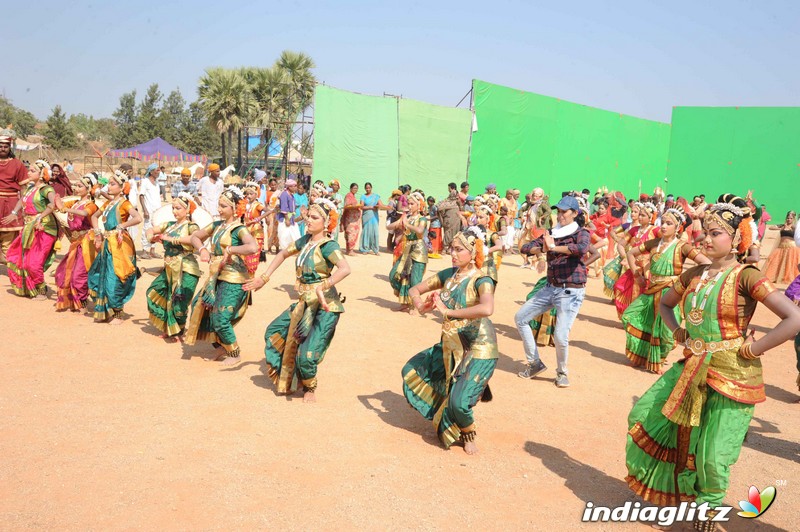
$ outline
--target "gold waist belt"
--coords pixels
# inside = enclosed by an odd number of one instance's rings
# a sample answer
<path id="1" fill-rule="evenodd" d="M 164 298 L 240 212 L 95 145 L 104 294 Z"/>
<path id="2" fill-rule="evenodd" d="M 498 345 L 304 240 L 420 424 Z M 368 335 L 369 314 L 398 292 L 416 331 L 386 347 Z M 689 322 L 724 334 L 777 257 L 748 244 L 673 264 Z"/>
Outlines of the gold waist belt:
<path id="1" fill-rule="evenodd" d="M 445 319 L 442 324 L 443 331 L 449 331 L 453 329 L 459 329 L 466 326 L 469 323 L 470 319 L 459 319 L 455 320 Z"/>
<path id="2" fill-rule="evenodd" d="M 675 282 L 673 281 L 679 277 L 677 276 L 669 276 L 651 275 L 650 280 L 652 284 L 665 284 Z"/>
<path id="3" fill-rule="evenodd" d="M 721 351 L 737 350 L 744 344 L 744 338 L 740 337 L 735 339 L 707 342 L 700 338 L 691 338 L 687 340 L 686 344 L 689 349 L 695 355 L 701 356 L 709 353 L 713 353 Z"/>
<path id="4" fill-rule="evenodd" d="M 317 287 L 324 281 L 324 279 L 320 281 L 315 283 L 309 284 L 297 282 L 295 286 L 296 291 L 300 294 L 316 291 Z"/>

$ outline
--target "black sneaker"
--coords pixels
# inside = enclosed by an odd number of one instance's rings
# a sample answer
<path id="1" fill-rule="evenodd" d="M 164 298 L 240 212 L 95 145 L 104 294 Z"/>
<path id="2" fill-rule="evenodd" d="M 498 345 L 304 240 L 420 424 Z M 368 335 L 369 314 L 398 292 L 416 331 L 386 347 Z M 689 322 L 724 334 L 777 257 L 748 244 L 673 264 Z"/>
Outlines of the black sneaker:
<path id="1" fill-rule="evenodd" d="M 525 370 L 518 373 L 519 378 L 531 379 L 546 370 L 547 368 L 541 360 L 537 360 L 537 361 L 533 363 L 529 363 Z"/>

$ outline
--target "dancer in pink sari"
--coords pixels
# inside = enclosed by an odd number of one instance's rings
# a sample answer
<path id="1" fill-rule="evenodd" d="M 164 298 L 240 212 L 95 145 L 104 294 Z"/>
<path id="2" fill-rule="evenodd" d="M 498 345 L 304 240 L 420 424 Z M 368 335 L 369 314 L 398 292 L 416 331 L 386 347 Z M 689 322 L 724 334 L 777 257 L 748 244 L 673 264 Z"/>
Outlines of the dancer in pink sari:
<path id="1" fill-rule="evenodd" d="M 58 224 L 52 213 L 55 208 L 56 193 L 50 183 L 50 165 L 45 160 L 37 160 L 28 169 L 29 184 L 11 214 L 2 220 L 7 224 L 15 219 L 21 210 L 25 216 L 25 222 L 22 232 L 12 243 L 7 253 L 8 273 L 15 295 L 38 299 L 46 299 L 47 286 L 44 279 L 44 273 L 52 263 L 54 256 L 54 246 L 58 233 Z"/>
<path id="2" fill-rule="evenodd" d="M 55 278 L 58 289 L 56 307 L 57 311 L 71 310 L 77 312 L 84 308 L 89 295 L 88 282 L 88 271 L 97 254 L 93 241 L 91 218 L 98 208 L 93 199 L 93 192 L 98 186 L 97 174 L 90 173 L 80 179 L 74 186 L 74 191 L 81 198 L 76 201 L 63 204 L 59 198 L 56 201 L 60 209 L 68 214 L 67 221 L 68 225 L 67 236 L 70 242 L 69 250 L 56 269 Z"/>

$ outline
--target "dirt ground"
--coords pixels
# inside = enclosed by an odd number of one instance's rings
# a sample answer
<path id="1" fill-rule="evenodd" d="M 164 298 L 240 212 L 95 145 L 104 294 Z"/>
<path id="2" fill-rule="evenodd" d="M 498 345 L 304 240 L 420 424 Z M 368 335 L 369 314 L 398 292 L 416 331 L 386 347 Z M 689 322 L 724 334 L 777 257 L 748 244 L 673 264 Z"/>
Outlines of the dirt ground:
<path id="1" fill-rule="evenodd" d="M 517 377 L 524 355 L 512 318 L 538 274 L 519 268 L 520 257 L 507 255 L 501 268 L 495 315 L 501 358 L 491 383 L 495 400 L 476 406 L 480 454 L 470 458 L 457 445 L 446 451 L 439 446 L 433 427 L 408 406 L 402 394 L 400 369 L 411 356 L 436 342 L 441 328 L 437 320 L 392 313 L 395 302 L 388 281 L 391 255 L 351 257 L 353 274 L 341 284 L 347 306 L 321 370 L 317 404 L 307 405 L 298 397 L 277 396 L 264 373 L 264 329 L 291 301 L 294 268 L 284 265 L 261 292 L 236 330 L 244 361 L 230 370 L 208 360 L 213 350 L 207 343 L 188 347 L 161 341 L 147 319 L 145 292 L 153 277 L 146 273 L 139 281 L 126 323 L 118 327 L 95 323 L 86 314 L 56 313 L 52 303 L 20 299 L 12 295 L 7 276 L 0 276 L 3 339 L 0 375 L 0 526 L 4 529 L 306 529 L 433 530 L 610 529 L 651 530 L 643 524 L 580 523 L 586 502 L 612 507 L 636 500 L 624 482 L 626 417 L 633 403 L 657 377 L 630 367 L 624 355 L 624 333 L 598 279 L 590 279 L 587 296 L 571 336 L 569 389 L 554 387 L 554 348 L 541 350 L 549 371 L 531 382 Z M 727 505 L 746 498 L 748 486 L 777 486 L 776 503 L 756 521 L 733 516 L 726 530 L 800 530 L 800 409 L 793 346 L 787 343 L 763 357 L 768 401 L 757 406 L 750 433 L 732 473 Z M 776 324 L 777 319 L 761 306 L 753 323 L 760 335 Z M 449 259 L 430 260 L 429 273 L 449 266 Z M 159 268 L 159 260 L 140 260 L 147 269 Z"/>

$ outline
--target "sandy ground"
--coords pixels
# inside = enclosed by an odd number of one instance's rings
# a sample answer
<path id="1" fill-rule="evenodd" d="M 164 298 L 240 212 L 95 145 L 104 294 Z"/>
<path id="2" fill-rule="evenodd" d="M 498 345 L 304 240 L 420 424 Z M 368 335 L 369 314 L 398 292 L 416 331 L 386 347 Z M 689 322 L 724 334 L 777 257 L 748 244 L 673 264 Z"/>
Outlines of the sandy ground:
<path id="1" fill-rule="evenodd" d="M 586 502 L 613 507 L 636 499 L 624 484 L 626 416 L 633 402 L 656 380 L 654 375 L 631 368 L 624 356 L 624 335 L 614 310 L 602 293 L 602 281 L 593 279 L 571 337 L 569 389 L 553 386 L 555 359 L 553 348 L 543 348 L 543 359 L 551 368 L 534 382 L 517 378 L 524 356 L 512 319 L 538 274 L 518 268 L 520 257 L 507 256 L 501 269 L 494 322 L 498 332 L 501 358 L 491 383 L 495 400 L 476 406 L 480 454 L 469 458 L 460 447 L 441 449 L 431 425 L 407 405 L 402 393 L 400 371 L 407 358 L 438 341 L 439 322 L 391 312 L 395 303 L 389 284 L 390 254 L 350 258 L 354 274 L 341 285 L 347 307 L 321 370 L 317 405 L 277 395 L 264 373 L 263 336 L 266 325 L 291 302 L 293 269 L 286 264 L 260 292 L 237 330 L 244 361 L 230 370 L 208 360 L 212 350 L 209 344 L 186 347 L 161 341 L 147 321 L 145 290 L 154 277 L 144 274 L 126 311 L 132 315 L 122 327 L 96 324 L 87 315 L 53 312 L 53 303 L 24 300 L 11 295 L 7 276 L 0 277 L 3 340 L 0 374 L 0 526 L 4 529 L 386 529 L 613 529 L 650 530 L 643 524 L 580 523 Z M 735 507 L 751 486 L 777 485 L 778 495 L 772 509 L 755 521 L 733 516 L 727 530 L 800 530 L 800 421 L 794 349 L 787 343 L 764 357 L 768 402 L 759 405 L 739 461 L 733 469 L 727 503 Z M 761 335 L 778 321 L 761 307 L 754 321 Z M 429 273 L 446 268 L 449 260 L 430 260 Z M 140 260 L 141 265 L 154 270 L 160 261 Z"/>

